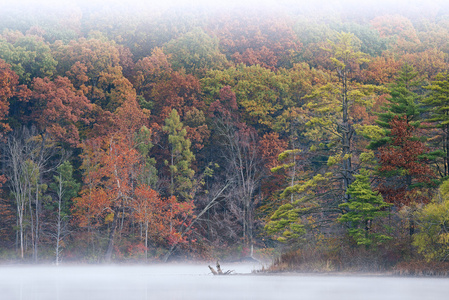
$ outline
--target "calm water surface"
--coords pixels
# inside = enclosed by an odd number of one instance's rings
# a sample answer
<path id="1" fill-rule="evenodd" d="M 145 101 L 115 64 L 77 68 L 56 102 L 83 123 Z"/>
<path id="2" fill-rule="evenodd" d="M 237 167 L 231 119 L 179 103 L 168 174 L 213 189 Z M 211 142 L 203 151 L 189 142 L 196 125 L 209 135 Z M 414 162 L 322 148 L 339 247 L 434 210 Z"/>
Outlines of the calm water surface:
<path id="1" fill-rule="evenodd" d="M 250 265 L 222 264 L 223 270 L 232 269 L 245 275 L 223 276 L 213 276 L 205 265 L 162 265 L 140 266 L 59 266 L 36 267 L 22 266 L 0 266 L 0 300 L 24 299 L 49 300 L 55 299 L 74 300 L 97 299 L 113 300 L 118 299 L 181 299 L 194 300 L 273 299 L 303 299 L 307 300 L 322 299 L 340 300 L 357 299 L 384 299 L 430 300 L 449 299 L 449 279 L 441 278 L 425 278 L 332 276 L 322 275 L 311 276 L 299 275 L 247 275 L 258 266 Z"/>

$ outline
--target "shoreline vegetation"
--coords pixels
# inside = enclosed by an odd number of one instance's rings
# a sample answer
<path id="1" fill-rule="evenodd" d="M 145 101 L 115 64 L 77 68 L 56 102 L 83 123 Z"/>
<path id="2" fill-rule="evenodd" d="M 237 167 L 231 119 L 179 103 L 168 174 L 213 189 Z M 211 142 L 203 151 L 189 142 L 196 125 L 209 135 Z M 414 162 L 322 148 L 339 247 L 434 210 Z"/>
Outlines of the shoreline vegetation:
<path id="1" fill-rule="evenodd" d="M 258 270 L 253 271 L 256 274 L 295 275 L 295 274 L 332 276 L 377 276 L 381 277 L 385 276 L 402 277 L 449 277 L 449 263 L 439 263 L 420 261 L 413 261 L 409 262 L 400 263 L 392 268 L 376 271 L 369 269 L 360 268 L 348 269 L 343 268 L 342 270 L 326 267 L 322 269 L 318 269 L 312 270 L 309 268 L 296 265 L 290 266 L 283 265 L 277 266 L 271 266 L 266 269 Z"/>

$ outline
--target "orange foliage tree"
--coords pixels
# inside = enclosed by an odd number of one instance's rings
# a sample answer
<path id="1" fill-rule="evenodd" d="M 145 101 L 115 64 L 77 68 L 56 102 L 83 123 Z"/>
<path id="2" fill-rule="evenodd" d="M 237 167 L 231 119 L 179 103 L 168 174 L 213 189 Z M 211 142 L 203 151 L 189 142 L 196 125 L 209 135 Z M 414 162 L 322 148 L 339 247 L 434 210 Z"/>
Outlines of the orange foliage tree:
<path id="1" fill-rule="evenodd" d="M 375 57 L 371 59 L 366 70 L 362 71 L 365 73 L 363 75 L 366 82 L 371 84 L 382 85 L 388 84 L 393 82 L 396 74 L 398 73 L 401 63 L 395 59 L 393 55 L 382 55 L 384 56 Z"/>
<path id="2" fill-rule="evenodd" d="M 164 216 L 163 212 L 164 204 L 158 193 L 147 185 L 141 185 L 135 189 L 135 200 L 131 204 L 134 218 L 143 226 L 145 234 L 144 242 L 145 242 L 145 256 L 148 260 L 148 241 L 149 237 L 160 237 L 160 233 L 163 232 L 166 227 L 164 223 Z"/>
<path id="3" fill-rule="evenodd" d="M 121 48 L 114 43 L 100 38 L 81 39 L 72 41 L 66 45 L 59 42 L 55 43 L 53 53 L 58 62 L 57 70 L 59 74 L 67 76 L 73 84 L 75 88 L 81 90 L 91 101 L 105 110 L 113 112 L 130 97 L 135 97 L 135 92 L 131 83 L 123 75 L 122 70 L 121 59 L 127 61 L 127 59 L 120 50 Z"/>
<path id="4" fill-rule="evenodd" d="M 83 145 L 84 155 L 85 183 L 87 184 L 81 192 L 81 196 L 75 200 L 76 214 L 81 226 L 91 225 L 91 219 L 96 218 L 98 225 L 110 223 L 110 228 L 108 240 L 108 246 L 105 257 L 106 260 L 110 260 L 112 255 L 115 231 L 116 231 L 118 218 L 124 214 L 133 196 L 134 169 L 138 162 L 138 152 L 130 146 L 130 140 L 126 137 L 117 133 L 95 143 L 86 143 Z M 94 146 L 101 146 L 97 148 Z"/>
<path id="5" fill-rule="evenodd" d="M 7 118 L 9 114 L 11 100 L 15 97 L 20 98 L 17 100 L 26 100 L 29 95 L 30 91 L 23 85 L 19 85 L 19 76 L 15 72 L 11 70 L 11 66 L 4 61 L 5 60 L 0 59 L 0 137 L 5 133 L 11 130 L 10 126 L 7 121 Z"/>
<path id="6" fill-rule="evenodd" d="M 112 129 L 106 136 L 89 139 L 82 144 L 83 152 L 82 157 L 83 161 L 82 168 L 84 172 L 84 186 L 79 197 L 74 200 L 74 212 L 80 227 L 100 227 L 105 226 L 109 229 L 108 236 L 108 244 L 104 260 L 111 261 L 116 232 L 119 227 L 123 229 L 123 221 L 132 218 L 143 225 L 146 229 L 145 243 L 147 248 L 149 235 L 159 237 L 159 244 L 161 239 L 166 241 L 168 245 L 181 242 L 180 232 L 186 222 L 187 216 L 192 214 L 193 205 L 179 204 L 175 197 L 164 201 L 150 185 L 139 180 L 140 173 L 144 171 L 144 157 L 139 153 L 135 135 L 139 128 L 147 123 L 147 118 L 143 111 L 139 108 L 135 99 L 129 99 L 116 111 L 115 118 L 117 127 Z"/>
<path id="7" fill-rule="evenodd" d="M 41 128 L 48 131 L 56 140 L 65 142 L 75 147 L 79 142 L 79 131 L 77 124 L 82 123 L 86 124 L 90 121 L 86 115 L 92 110 L 92 106 L 90 102 L 81 92 L 76 90 L 67 77 L 58 77 L 51 81 L 47 78 L 35 78 L 32 85 L 33 97 L 36 101 L 31 117 L 38 123 Z"/>

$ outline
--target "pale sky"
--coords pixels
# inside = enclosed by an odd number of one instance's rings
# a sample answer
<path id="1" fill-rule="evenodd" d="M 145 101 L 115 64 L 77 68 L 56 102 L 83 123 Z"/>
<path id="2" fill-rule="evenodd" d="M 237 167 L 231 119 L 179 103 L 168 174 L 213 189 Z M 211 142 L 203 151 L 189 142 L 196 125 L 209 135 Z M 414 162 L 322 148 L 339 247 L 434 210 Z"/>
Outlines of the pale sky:
<path id="1" fill-rule="evenodd" d="M 233 8 L 244 6 L 244 9 L 261 8 L 270 9 L 277 6 L 283 9 L 290 7 L 296 9 L 304 7 L 311 8 L 314 10 L 319 10 L 326 7 L 326 4 L 338 4 L 338 6 L 349 10 L 352 14 L 359 9 L 365 12 L 370 12 L 373 8 L 380 7 L 391 8 L 392 13 L 403 10 L 408 10 L 412 7 L 415 14 L 433 8 L 442 9 L 440 8 L 449 9 L 449 0 L 0 0 L 0 10 L 3 5 L 12 5 L 25 8 L 38 4 L 44 4 L 43 7 L 56 8 L 64 8 L 67 4 L 69 7 L 75 3 L 84 6 L 95 6 L 95 8 L 105 6 L 118 7 L 128 6 L 137 10 L 142 9 L 160 8 L 164 9 L 174 7 L 190 7 L 197 8 L 199 7 L 224 9 Z"/>
<path id="2" fill-rule="evenodd" d="M 415 3 L 426 5 L 432 4 L 446 4 L 448 0 L 0 0 L 0 4 L 8 4 L 12 3 L 19 4 L 35 4 L 39 3 L 60 5 L 64 3 L 71 3 L 94 4 L 102 3 L 106 5 L 113 3 L 117 3 L 133 5 L 147 4 L 154 5 L 165 5 L 169 6 L 176 5 L 190 5 L 194 6 L 198 5 L 211 6 L 216 5 L 223 6 L 239 4 L 253 5 L 270 4 L 287 4 L 296 6 L 300 6 L 302 4 L 311 4 L 315 3 L 319 4 L 330 3 L 345 3 L 350 5 L 354 4 L 356 5 L 365 4 L 369 5 L 373 4 L 384 5 L 385 3 L 400 4 L 406 6 Z"/>

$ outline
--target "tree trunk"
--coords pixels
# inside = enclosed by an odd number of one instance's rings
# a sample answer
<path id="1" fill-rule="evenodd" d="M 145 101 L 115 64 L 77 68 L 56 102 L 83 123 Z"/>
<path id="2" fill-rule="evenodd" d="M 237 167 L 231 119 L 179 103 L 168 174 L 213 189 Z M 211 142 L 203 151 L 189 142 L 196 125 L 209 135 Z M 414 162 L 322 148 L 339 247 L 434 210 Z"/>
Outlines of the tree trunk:
<path id="1" fill-rule="evenodd" d="M 36 264 L 38 261 L 38 253 L 39 233 L 39 186 L 40 181 L 38 178 L 38 180 L 36 183 L 36 187 L 35 206 L 35 236 L 34 243 L 35 241 L 34 248 L 34 260 Z"/>
<path id="2" fill-rule="evenodd" d="M 145 237 L 145 256 L 147 262 L 148 259 L 148 221 L 146 222 Z"/>
<path id="3" fill-rule="evenodd" d="M 32 256 L 33 262 L 35 259 L 34 255 L 35 253 L 34 249 L 35 245 L 35 234 L 34 229 L 35 229 L 33 212 L 32 207 L 32 200 L 31 187 L 31 183 L 29 183 L 28 190 L 29 195 L 28 196 L 29 208 L 30 212 L 29 213 L 30 217 L 31 239 L 32 247 L 33 247 Z"/>
<path id="4" fill-rule="evenodd" d="M 445 125 L 444 128 L 444 138 L 443 136 L 444 142 L 444 150 L 445 154 L 444 159 L 444 176 L 445 176 L 449 175 L 449 125 Z"/>
<path id="5" fill-rule="evenodd" d="M 114 215 L 112 224 L 111 225 L 111 229 L 109 234 L 107 252 L 106 250 L 105 256 L 104 258 L 106 262 L 111 262 L 114 244 L 114 236 L 116 231 L 117 223 L 117 215 L 118 215 L 116 211 L 114 211 Z"/>
<path id="6" fill-rule="evenodd" d="M 343 165 L 343 178 L 344 200 L 346 202 L 348 202 L 350 196 L 347 193 L 349 186 L 352 182 L 352 164 L 350 155 L 351 147 L 351 127 L 349 123 L 349 112 L 348 114 L 349 105 L 348 101 L 347 70 L 343 69 L 341 77 L 342 83 L 342 109 L 343 113 L 342 126 L 342 143 Z"/>
<path id="7" fill-rule="evenodd" d="M 61 233 L 61 222 L 62 224 L 61 215 L 61 211 L 63 191 L 62 180 L 62 176 L 63 175 L 59 174 L 59 180 L 58 201 L 58 205 L 57 226 L 56 240 L 55 257 L 55 261 L 57 267 L 59 264 L 60 249 Z"/>
<path id="8" fill-rule="evenodd" d="M 24 240 L 23 235 L 24 237 L 23 231 L 24 233 L 23 226 L 23 218 L 20 218 L 20 250 L 21 258 L 23 261 L 24 255 Z"/>

